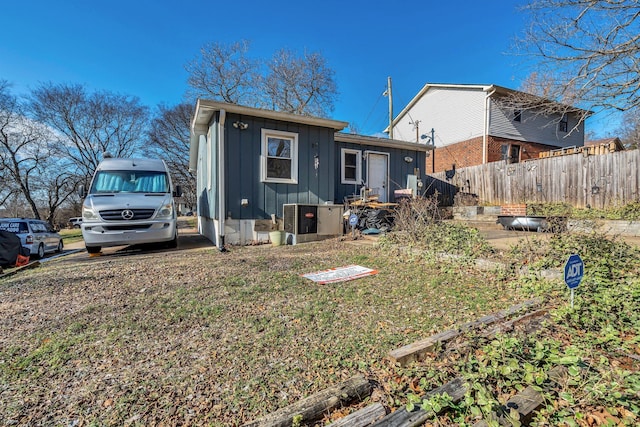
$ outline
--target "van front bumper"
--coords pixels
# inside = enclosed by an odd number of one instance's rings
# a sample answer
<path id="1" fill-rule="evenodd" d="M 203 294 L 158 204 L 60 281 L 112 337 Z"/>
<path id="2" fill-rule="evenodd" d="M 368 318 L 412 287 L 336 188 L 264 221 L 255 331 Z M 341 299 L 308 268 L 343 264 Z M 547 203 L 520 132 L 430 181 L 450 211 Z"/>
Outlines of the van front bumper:
<path id="1" fill-rule="evenodd" d="M 165 242 L 173 240 L 176 234 L 176 220 L 168 220 L 164 221 L 157 221 L 137 223 L 126 222 L 100 223 L 83 223 L 81 227 L 85 246 L 98 246 L 103 247 Z"/>

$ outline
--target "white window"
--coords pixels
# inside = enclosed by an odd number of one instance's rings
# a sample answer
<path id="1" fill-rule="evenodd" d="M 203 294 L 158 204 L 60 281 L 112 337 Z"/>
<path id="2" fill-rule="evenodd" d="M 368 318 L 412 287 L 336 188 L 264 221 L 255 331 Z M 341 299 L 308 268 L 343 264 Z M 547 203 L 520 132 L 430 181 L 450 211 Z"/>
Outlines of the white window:
<path id="1" fill-rule="evenodd" d="M 288 183 L 297 184 L 298 180 L 298 134 L 289 132 L 262 129 L 261 182 Z"/>
<path id="2" fill-rule="evenodd" d="M 362 156 L 361 151 L 349 149 L 341 149 L 341 184 L 355 184 L 359 185 L 362 181 L 361 172 Z"/>

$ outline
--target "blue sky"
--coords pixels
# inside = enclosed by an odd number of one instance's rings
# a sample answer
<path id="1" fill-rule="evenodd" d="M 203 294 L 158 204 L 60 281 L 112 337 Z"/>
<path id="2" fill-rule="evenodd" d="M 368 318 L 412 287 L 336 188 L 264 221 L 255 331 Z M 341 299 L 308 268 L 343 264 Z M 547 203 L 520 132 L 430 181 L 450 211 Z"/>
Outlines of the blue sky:
<path id="1" fill-rule="evenodd" d="M 382 130 L 388 122 L 388 99 L 381 97 L 390 75 L 393 81 L 394 111 L 399 112 L 426 83 L 461 83 L 496 84 L 517 89 L 527 73 L 521 68 L 521 59 L 509 53 L 514 39 L 526 25 L 526 17 L 516 8 L 522 1 L 494 0 L 418 0 L 387 2 L 336 0 L 314 1 L 219 1 L 114 0 L 104 1 L 80 0 L 31 0 L 27 2 L 9 1 L 2 4 L 3 27 L 0 33 L 0 78 L 11 82 L 14 93 L 21 94 L 43 82 L 84 84 L 91 90 L 105 90 L 139 97 L 143 103 L 152 107 L 161 103 L 172 105 L 180 103 L 187 87 L 185 64 L 196 57 L 204 44 L 211 41 L 229 43 L 245 39 L 251 42 L 250 55 L 268 60 L 278 49 L 287 48 L 300 53 L 304 50 L 321 53 L 333 70 L 340 94 L 331 118 L 352 123 L 360 134 L 373 134 Z"/>

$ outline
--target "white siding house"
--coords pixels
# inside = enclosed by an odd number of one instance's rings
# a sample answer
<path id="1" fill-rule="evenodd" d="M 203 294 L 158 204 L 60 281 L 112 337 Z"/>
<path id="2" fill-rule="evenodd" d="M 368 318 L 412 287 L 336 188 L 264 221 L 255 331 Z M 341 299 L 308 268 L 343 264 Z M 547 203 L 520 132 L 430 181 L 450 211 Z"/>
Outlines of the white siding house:
<path id="1" fill-rule="evenodd" d="M 394 139 L 408 141 L 435 144 L 431 159 L 427 159 L 425 170 L 431 172 L 476 165 L 504 159 L 513 163 L 538 157 L 539 153 L 555 149 L 584 145 L 584 123 L 579 118 L 584 111 L 568 106 L 565 114 L 542 115 L 536 108 L 520 111 L 513 108 L 514 103 L 504 101 L 522 92 L 494 85 L 426 84 L 410 102 L 394 119 L 392 124 Z"/>

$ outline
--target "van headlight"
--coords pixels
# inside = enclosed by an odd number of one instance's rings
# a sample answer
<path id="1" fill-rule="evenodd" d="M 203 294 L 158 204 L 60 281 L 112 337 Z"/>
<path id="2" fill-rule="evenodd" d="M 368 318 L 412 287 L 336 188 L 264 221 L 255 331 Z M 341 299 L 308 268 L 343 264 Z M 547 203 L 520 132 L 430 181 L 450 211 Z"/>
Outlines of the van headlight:
<path id="1" fill-rule="evenodd" d="M 89 207 L 83 206 L 83 211 L 82 213 L 83 221 L 89 221 L 98 220 L 99 218 L 98 214 L 91 208 Z"/>
<path id="2" fill-rule="evenodd" d="M 173 214 L 173 208 L 172 204 L 166 204 L 161 207 L 158 212 L 157 218 L 171 218 Z"/>

